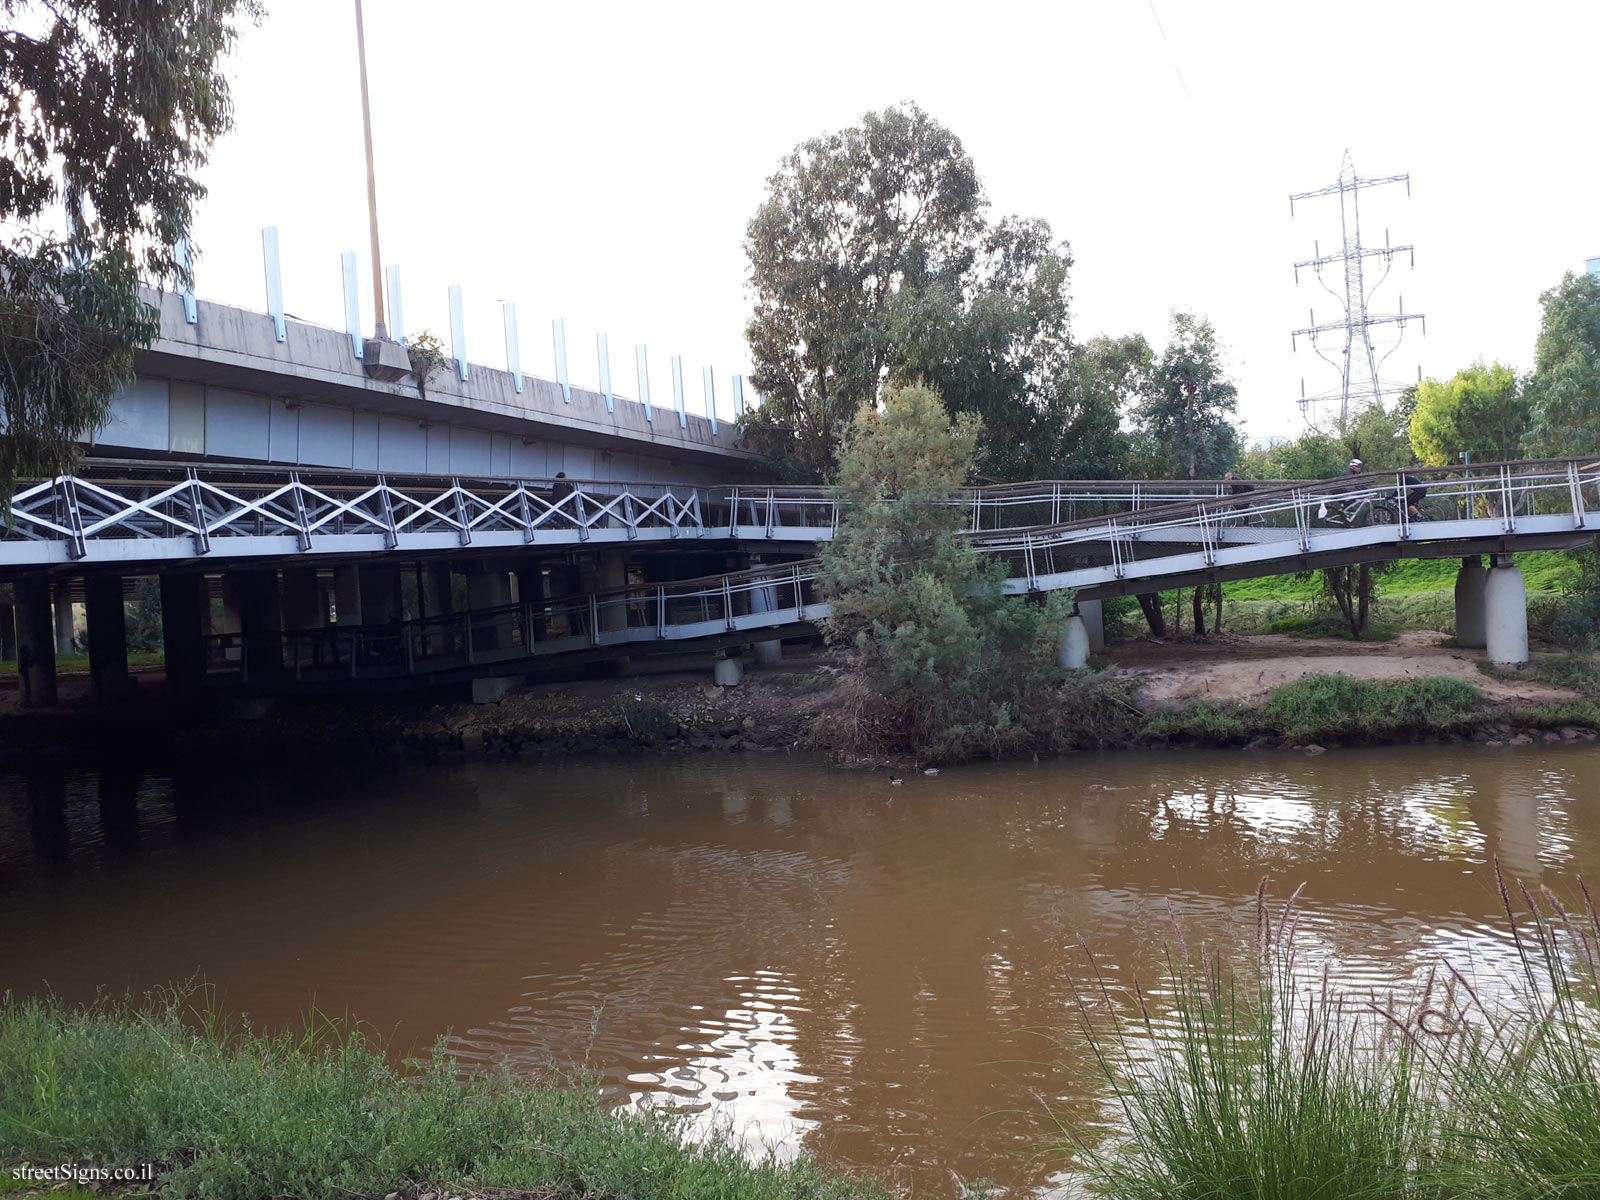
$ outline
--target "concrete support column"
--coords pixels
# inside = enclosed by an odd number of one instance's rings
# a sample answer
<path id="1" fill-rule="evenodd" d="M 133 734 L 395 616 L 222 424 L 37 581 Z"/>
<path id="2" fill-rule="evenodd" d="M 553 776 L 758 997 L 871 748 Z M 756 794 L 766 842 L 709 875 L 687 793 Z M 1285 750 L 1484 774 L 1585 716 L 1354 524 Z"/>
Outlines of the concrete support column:
<path id="1" fill-rule="evenodd" d="M 449 615 L 453 610 L 452 587 L 452 572 L 449 564 L 430 562 L 421 565 L 419 576 L 419 593 L 424 611 L 422 615 L 429 617 Z M 524 582 L 524 599 L 526 594 Z"/>
<path id="2" fill-rule="evenodd" d="M 713 680 L 717 686 L 726 687 L 738 686 L 742 680 L 743 669 L 741 661 L 737 655 L 717 658 L 714 663 Z"/>
<path id="3" fill-rule="evenodd" d="M 1525 584 L 1521 570 L 1513 562 L 1510 555 L 1494 555 L 1484 590 L 1487 652 L 1491 661 L 1506 664 L 1527 663 L 1529 658 Z"/>
<path id="4" fill-rule="evenodd" d="M 361 570 L 357 564 L 342 564 L 334 567 L 334 603 L 336 624 L 342 627 L 359 625 L 362 621 L 362 603 Z"/>
<path id="5" fill-rule="evenodd" d="M 0 604 L 0 661 L 14 661 L 17 653 L 16 630 L 14 606 L 10 603 Z"/>
<path id="6" fill-rule="evenodd" d="M 399 567 L 385 564 L 376 566 L 363 566 L 360 571 L 360 623 L 367 626 L 397 625 L 403 618 L 403 606 Z"/>
<path id="7" fill-rule="evenodd" d="M 282 607 L 284 628 L 288 630 L 306 630 L 322 628 L 326 625 L 326 610 L 323 604 L 316 568 L 310 567 L 295 567 L 282 570 Z"/>
<path id="8" fill-rule="evenodd" d="M 1090 650 L 1097 653 L 1105 650 L 1105 644 L 1102 600 L 1085 600 L 1077 602 L 1077 612 L 1084 622 Z"/>
<path id="9" fill-rule="evenodd" d="M 1485 590 L 1488 576 L 1483 568 L 1480 556 L 1474 555 L 1463 558 L 1454 587 L 1454 601 L 1456 641 L 1459 646 L 1469 648 L 1482 648 L 1486 646 Z"/>
<path id="10" fill-rule="evenodd" d="M 85 578 L 85 590 L 88 648 L 92 695 L 97 704 L 115 703 L 126 699 L 131 690 L 128 667 L 123 581 L 122 576 L 97 574 Z"/>
<path id="11" fill-rule="evenodd" d="M 626 549 L 599 550 L 594 590 L 601 592 L 609 592 L 625 588 L 627 584 L 628 553 Z M 601 631 L 618 631 L 627 628 L 627 606 L 614 600 L 610 604 L 600 604 L 598 615 Z"/>
<path id="12" fill-rule="evenodd" d="M 492 564 L 483 564 L 468 572 L 468 608 L 474 614 L 490 609 L 503 608 L 512 604 L 509 572 L 495 569 Z M 486 617 L 472 622 L 472 652 L 495 651 L 510 646 L 510 624 L 514 618 L 503 615 L 497 618 Z"/>
<path id="13" fill-rule="evenodd" d="M 55 650 L 58 657 L 75 653 L 75 630 L 70 582 L 63 581 L 55 584 L 53 589 L 54 611 L 54 632 Z"/>
<path id="14" fill-rule="evenodd" d="M 159 576 L 165 672 L 169 691 L 175 694 L 195 695 L 203 688 L 206 671 L 204 629 L 210 604 L 206 580 L 202 574 L 164 573 Z"/>
<path id="15" fill-rule="evenodd" d="M 56 632 L 52 618 L 50 585 L 44 580 L 29 580 L 14 584 L 18 652 L 18 671 L 21 684 L 23 707 L 41 708 L 53 706 L 57 700 L 56 675 Z"/>
<path id="16" fill-rule="evenodd" d="M 282 628 L 277 570 L 271 568 L 237 572 L 233 579 L 237 591 L 239 614 L 247 671 L 252 676 L 274 672 L 284 664 L 280 635 Z"/>
<path id="17" fill-rule="evenodd" d="M 327 613 L 315 567 L 287 567 L 282 570 L 281 599 L 284 629 L 294 634 L 324 628 Z M 291 662 L 298 666 L 320 665 L 325 647 L 322 639 L 315 637 L 298 637 L 291 644 Z"/>
<path id="18" fill-rule="evenodd" d="M 1063 628 L 1058 657 L 1059 664 L 1063 669 L 1076 670 L 1086 667 L 1090 651 L 1088 635 L 1084 619 L 1080 615 L 1074 614 L 1066 618 Z"/>
<path id="19" fill-rule="evenodd" d="M 771 639 L 756 642 L 752 644 L 753 654 L 758 665 L 768 666 L 780 663 L 782 659 L 782 642 L 778 639 Z"/>

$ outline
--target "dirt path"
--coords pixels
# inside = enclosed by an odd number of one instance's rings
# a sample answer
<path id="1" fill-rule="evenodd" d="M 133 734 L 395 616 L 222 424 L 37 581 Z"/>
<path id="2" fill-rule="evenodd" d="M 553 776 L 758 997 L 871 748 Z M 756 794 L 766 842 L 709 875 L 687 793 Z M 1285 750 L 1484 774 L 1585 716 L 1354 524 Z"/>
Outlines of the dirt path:
<path id="1" fill-rule="evenodd" d="M 1441 634 L 1411 630 L 1388 642 L 1354 643 L 1337 639 L 1294 638 L 1281 635 L 1227 635 L 1156 642 L 1148 638 L 1113 644 L 1106 656 L 1117 663 L 1123 677 L 1138 682 L 1138 697 L 1144 704 L 1173 704 L 1203 699 L 1253 703 L 1264 701 L 1272 688 L 1313 673 L 1340 673 L 1360 679 L 1397 679 L 1436 676 L 1458 677 L 1475 685 L 1490 699 L 1534 703 L 1574 698 L 1575 692 L 1539 682 L 1495 679 L 1476 669 L 1481 653 L 1441 646 Z"/>

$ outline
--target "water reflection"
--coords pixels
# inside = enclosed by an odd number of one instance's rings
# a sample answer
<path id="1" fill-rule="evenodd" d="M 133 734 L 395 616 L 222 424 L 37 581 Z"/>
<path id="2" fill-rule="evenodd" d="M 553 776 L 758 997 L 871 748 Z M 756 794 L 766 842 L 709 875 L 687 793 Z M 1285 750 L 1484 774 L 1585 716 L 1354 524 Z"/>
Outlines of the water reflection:
<path id="1" fill-rule="evenodd" d="M 1307 883 L 1301 937 L 1336 959 L 1346 980 L 1380 987 L 1444 954 L 1494 965 L 1505 954 L 1489 860 L 1535 884 L 1600 866 L 1599 748 L 1559 746 L 1496 751 L 1422 748 L 1305 756 L 1168 753 L 950 771 L 891 789 L 885 781 L 773 758 L 532 768 L 515 764 L 171 778 L 47 767 L 0 781 L 0 988 L 55 987 L 69 997 L 205 974 L 231 1004 L 266 1022 L 292 1021 L 310 1004 L 359 1017 L 406 1050 L 445 1034 L 461 1057 L 531 1070 L 588 1059 L 624 1102 L 676 1102 L 760 1145 L 798 1146 L 929 1196 L 953 1193 L 952 1174 L 1045 1188 L 1060 1163 L 1029 1153 L 1050 1131 L 1038 1120 L 1038 1097 L 1083 1120 L 1101 1103 L 1079 1041 L 1039 1036 L 1071 1023 L 1072 979 L 1084 976 L 1082 937 L 1113 984 L 1156 977 L 1173 901 L 1191 938 L 1232 945 L 1249 939 L 1256 882 L 1266 875 L 1279 896 Z"/>

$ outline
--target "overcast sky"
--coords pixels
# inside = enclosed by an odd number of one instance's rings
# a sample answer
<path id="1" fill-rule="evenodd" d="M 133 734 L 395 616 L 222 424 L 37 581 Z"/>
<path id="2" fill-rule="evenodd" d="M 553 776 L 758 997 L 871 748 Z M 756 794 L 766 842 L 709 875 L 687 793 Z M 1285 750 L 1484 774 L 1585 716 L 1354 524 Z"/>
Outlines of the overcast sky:
<path id="1" fill-rule="evenodd" d="M 518 302 L 524 371 L 553 376 L 550 319 L 564 316 L 574 383 L 596 382 L 595 332 L 608 331 L 616 392 L 636 396 L 632 346 L 649 345 L 654 399 L 670 401 L 669 356 L 682 354 L 691 407 L 699 407 L 701 367 L 712 364 L 725 413 L 731 375 L 749 370 L 742 332 L 749 308 L 741 237 L 773 169 L 794 144 L 897 102 L 913 99 L 960 136 L 976 162 L 995 212 L 1045 217 L 1072 248 L 1074 335 L 1141 331 L 1159 345 L 1174 306 L 1208 315 L 1228 346 L 1250 436 L 1296 433 L 1302 377 L 1311 393 L 1337 385 L 1334 370 L 1290 343 L 1290 329 L 1337 316 L 1335 300 L 1290 264 L 1338 244 L 1338 200 L 1306 202 L 1291 222 L 1287 196 L 1334 182 L 1346 147 L 1363 177 L 1410 172 L 1413 186 L 1376 189 L 1362 200 L 1364 240 L 1416 244 L 1416 270 L 1401 263 L 1372 306 L 1428 314 L 1387 362 L 1386 376 L 1445 375 L 1479 357 L 1528 368 L 1538 327 L 1538 294 L 1600 250 L 1600 155 L 1595 149 L 1600 3 L 1345 2 L 1321 5 L 1163 0 L 970 4 L 811 0 L 804 4 L 571 4 L 366 0 L 383 259 L 402 268 L 405 328 L 448 334 L 447 286 L 464 286 L 469 359 L 504 365 L 500 299 Z M 349 0 L 269 0 L 266 21 L 245 33 L 233 66 L 237 129 L 216 147 L 195 229 L 200 295 L 264 309 L 259 229 L 279 227 L 287 310 L 306 320 L 342 326 L 341 251 L 359 252 L 365 324 L 372 313 L 353 9 Z"/>

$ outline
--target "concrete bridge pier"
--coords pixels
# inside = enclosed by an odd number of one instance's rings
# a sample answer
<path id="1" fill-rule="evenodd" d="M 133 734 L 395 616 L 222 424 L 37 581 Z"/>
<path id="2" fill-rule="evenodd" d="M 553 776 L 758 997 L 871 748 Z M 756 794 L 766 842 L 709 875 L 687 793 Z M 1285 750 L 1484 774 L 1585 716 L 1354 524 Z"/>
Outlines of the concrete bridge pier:
<path id="1" fill-rule="evenodd" d="M 1482 567 L 1481 556 L 1473 555 L 1463 558 L 1454 587 L 1456 641 L 1459 646 L 1469 648 L 1483 648 L 1487 645 L 1485 592 L 1488 576 Z"/>
<path id="2" fill-rule="evenodd" d="M 56 630 L 52 619 L 51 590 L 47 581 L 27 580 L 14 583 L 19 678 L 21 682 L 23 707 L 41 708 L 54 706 L 57 701 L 56 668 Z"/>
<path id="3" fill-rule="evenodd" d="M 0 661 L 14 661 L 16 657 L 16 625 L 14 604 L 9 603 L 0 604 Z"/>
<path id="4" fill-rule="evenodd" d="M 54 585 L 53 591 L 54 603 L 54 629 L 55 651 L 58 656 L 72 655 L 76 651 L 74 618 L 71 597 L 71 581 L 61 581 Z"/>
<path id="5" fill-rule="evenodd" d="M 282 571 L 281 601 L 285 631 L 293 633 L 322 629 L 326 624 L 327 608 L 323 598 L 316 567 L 285 567 Z M 312 639 L 296 640 L 288 652 L 294 665 L 303 667 L 319 664 L 321 644 Z"/>
<path id="6" fill-rule="evenodd" d="M 1075 613 L 1065 618 L 1059 649 L 1058 662 L 1063 669 L 1076 670 L 1086 666 L 1090 652 L 1090 642 L 1085 620 L 1081 615 Z"/>
<path id="7" fill-rule="evenodd" d="M 1489 660 L 1504 664 L 1521 664 L 1529 661 L 1529 655 L 1525 584 L 1521 570 L 1515 565 L 1511 555 L 1491 554 L 1491 567 L 1484 587 L 1486 642 Z"/>
<path id="8" fill-rule="evenodd" d="M 131 691 L 128 663 L 123 581 L 120 575 L 96 574 L 85 578 L 85 592 L 88 648 L 92 695 L 97 704 L 117 703 L 127 698 Z"/>
<path id="9" fill-rule="evenodd" d="M 1102 600 L 1086 600 L 1077 602 L 1077 611 L 1084 623 L 1090 651 L 1096 653 L 1104 651 L 1105 643 Z"/>
<path id="10" fill-rule="evenodd" d="M 225 578 L 225 597 L 231 592 L 237 605 L 239 630 L 243 637 L 246 671 L 252 675 L 269 673 L 283 667 L 283 654 L 279 635 L 282 628 L 278 573 L 275 567 L 235 572 Z"/>
<path id="11" fill-rule="evenodd" d="M 503 564 L 488 561 L 471 564 L 467 572 L 467 593 L 469 613 L 507 607 L 513 603 L 509 572 L 503 569 Z M 473 619 L 471 634 L 471 648 L 474 652 L 494 651 L 510 645 L 509 630 L 502 628 L 504 617 Z"/>
<path id="12" fill-rule="evenodd" d="M 209 617 L 210 603 L 207 582 L 203 574 L 167 572 L 159 576 L 165 673 L 169 691 L 176 695 L 195 696 L 204 688 L 207 664 L 204 638 Z"/>

